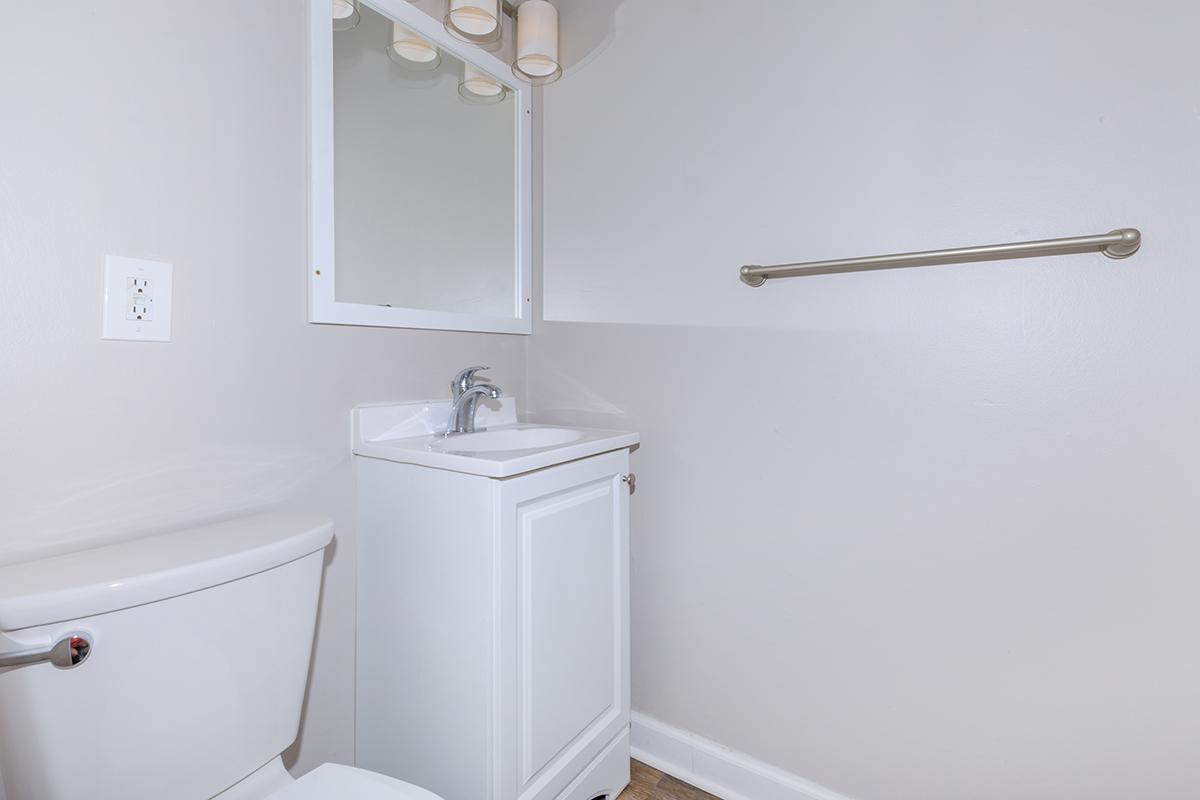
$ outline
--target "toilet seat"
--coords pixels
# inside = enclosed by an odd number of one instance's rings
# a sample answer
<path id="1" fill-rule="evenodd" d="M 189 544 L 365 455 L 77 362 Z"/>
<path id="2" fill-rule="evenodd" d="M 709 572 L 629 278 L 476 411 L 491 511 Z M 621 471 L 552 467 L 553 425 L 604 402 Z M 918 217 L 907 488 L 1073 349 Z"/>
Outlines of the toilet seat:
<path id="1" fill-rule="evenodd" d="M 310 772 L 292 783 L 268 795 L 264 800 L 444 800 L 426 789 L 373 772 L 337 764 L 327 763 Z"/>

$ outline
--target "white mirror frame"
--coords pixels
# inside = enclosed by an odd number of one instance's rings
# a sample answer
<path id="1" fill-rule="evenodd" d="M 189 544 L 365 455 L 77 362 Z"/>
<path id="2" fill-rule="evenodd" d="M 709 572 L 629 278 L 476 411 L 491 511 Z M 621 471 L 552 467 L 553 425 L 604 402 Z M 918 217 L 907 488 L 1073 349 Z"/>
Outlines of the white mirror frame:
<path id="1" fill-rule="evenodd" d="M 340 302 L 335 298 L 334 163 L 333 134 L 333 35 L 329 0 L 309 0 L 309 321 L 315 323 L 526 334 L 532 333 L 532 157 L 531 122 L 532 88 L 514 81 L 510 67 L 495 55 L 473 45 L 458 41 L 446 32 L 441 21 L 431 17 L 406 0 L 370 0 L 364 3 L 417 32 L 457 58 L 471 63 L 513 89 L 516 140 L 516 248 L 513 266 L 516 275 L 513 317 L 496 317 L 462 313 Z"/>

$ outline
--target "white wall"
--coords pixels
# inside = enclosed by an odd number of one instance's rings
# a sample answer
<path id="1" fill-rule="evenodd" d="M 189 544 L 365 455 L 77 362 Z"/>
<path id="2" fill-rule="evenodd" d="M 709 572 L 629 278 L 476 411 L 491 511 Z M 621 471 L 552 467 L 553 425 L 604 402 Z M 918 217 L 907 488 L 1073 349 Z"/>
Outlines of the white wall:
<path id="1" fill-rule="evenodd" d="M 529 347 L 531 396 L 539 418 L 641 430 L 633 520 L 634 706 L 641 711 L 862 800 L 1186 798 L 1200 793 L 1196 613 L 1200 600 L 1194 501 L 1200 428 L 1194 220 L 1200 212 L 1200 53 L 1192 41 L 1200 13 L 1187 3 L 825 3 L 626 0 L 604 51 L 545 93 L 545 316 Z M 1124 263 L 1093 255 L 779 281 L 754 290 L 737 281 L 738 266 L 1098 232 L 1129 224 L 1145 231 L 1143 251 Z"/>
<path id="2" fill-rule="evenodd" d="M 305 322 L 306 212 L 305 11 L 300 0 L 100 3 L 8 3 L 0 33 L 0 267 L 4 279 L 0 295 L 0 561 L 270 507 L 310 509 L 335 517 L 338 544 L 327 571 L 315 662 L 300 749 L 289 756 L 297 772 L 326 760 L 353 760 L 354 516 L 348 413 L 355 403 L 442 396 L 456 367 L 490 362 L 496 382 L 518 395 L 524 380 L 524 337 L 314 326 Z M 100 341 L 103 256 L 108 253 L 164 260 L 175 263 L 174 336 L 169 345 Z"/>

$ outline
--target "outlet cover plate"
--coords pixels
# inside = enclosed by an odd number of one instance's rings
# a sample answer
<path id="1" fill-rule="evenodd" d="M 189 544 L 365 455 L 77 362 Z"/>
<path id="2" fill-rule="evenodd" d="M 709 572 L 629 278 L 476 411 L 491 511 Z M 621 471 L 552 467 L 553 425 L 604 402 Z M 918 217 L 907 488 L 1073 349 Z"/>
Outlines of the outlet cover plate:
<path id="1" fill-rule="evenodd" d="M 167 342 L 171 340 L 172 265 L 168 263 L 108 255 L 105 264 L 103 330 L 102 339 Z"/>

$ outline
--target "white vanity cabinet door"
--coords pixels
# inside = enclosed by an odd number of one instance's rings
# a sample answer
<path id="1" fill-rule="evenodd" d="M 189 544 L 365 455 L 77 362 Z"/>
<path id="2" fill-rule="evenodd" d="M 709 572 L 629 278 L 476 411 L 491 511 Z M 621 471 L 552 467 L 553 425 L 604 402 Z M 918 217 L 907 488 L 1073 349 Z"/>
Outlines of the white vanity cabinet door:
<path id="1" fill-rule="evenodd" d="M 629 716 L 628 489 L 622 478 L 628 471 L 628 451 L 620 450 L 499 482 L 497 507 L 502 569 L 507 587 L 502 604 L 503 651 L 501 676 L 502 716 L 511 735 L 502 748 L 504 796 L 518 800 L 550 800 L 556 797 L 629 726 Z"/>

